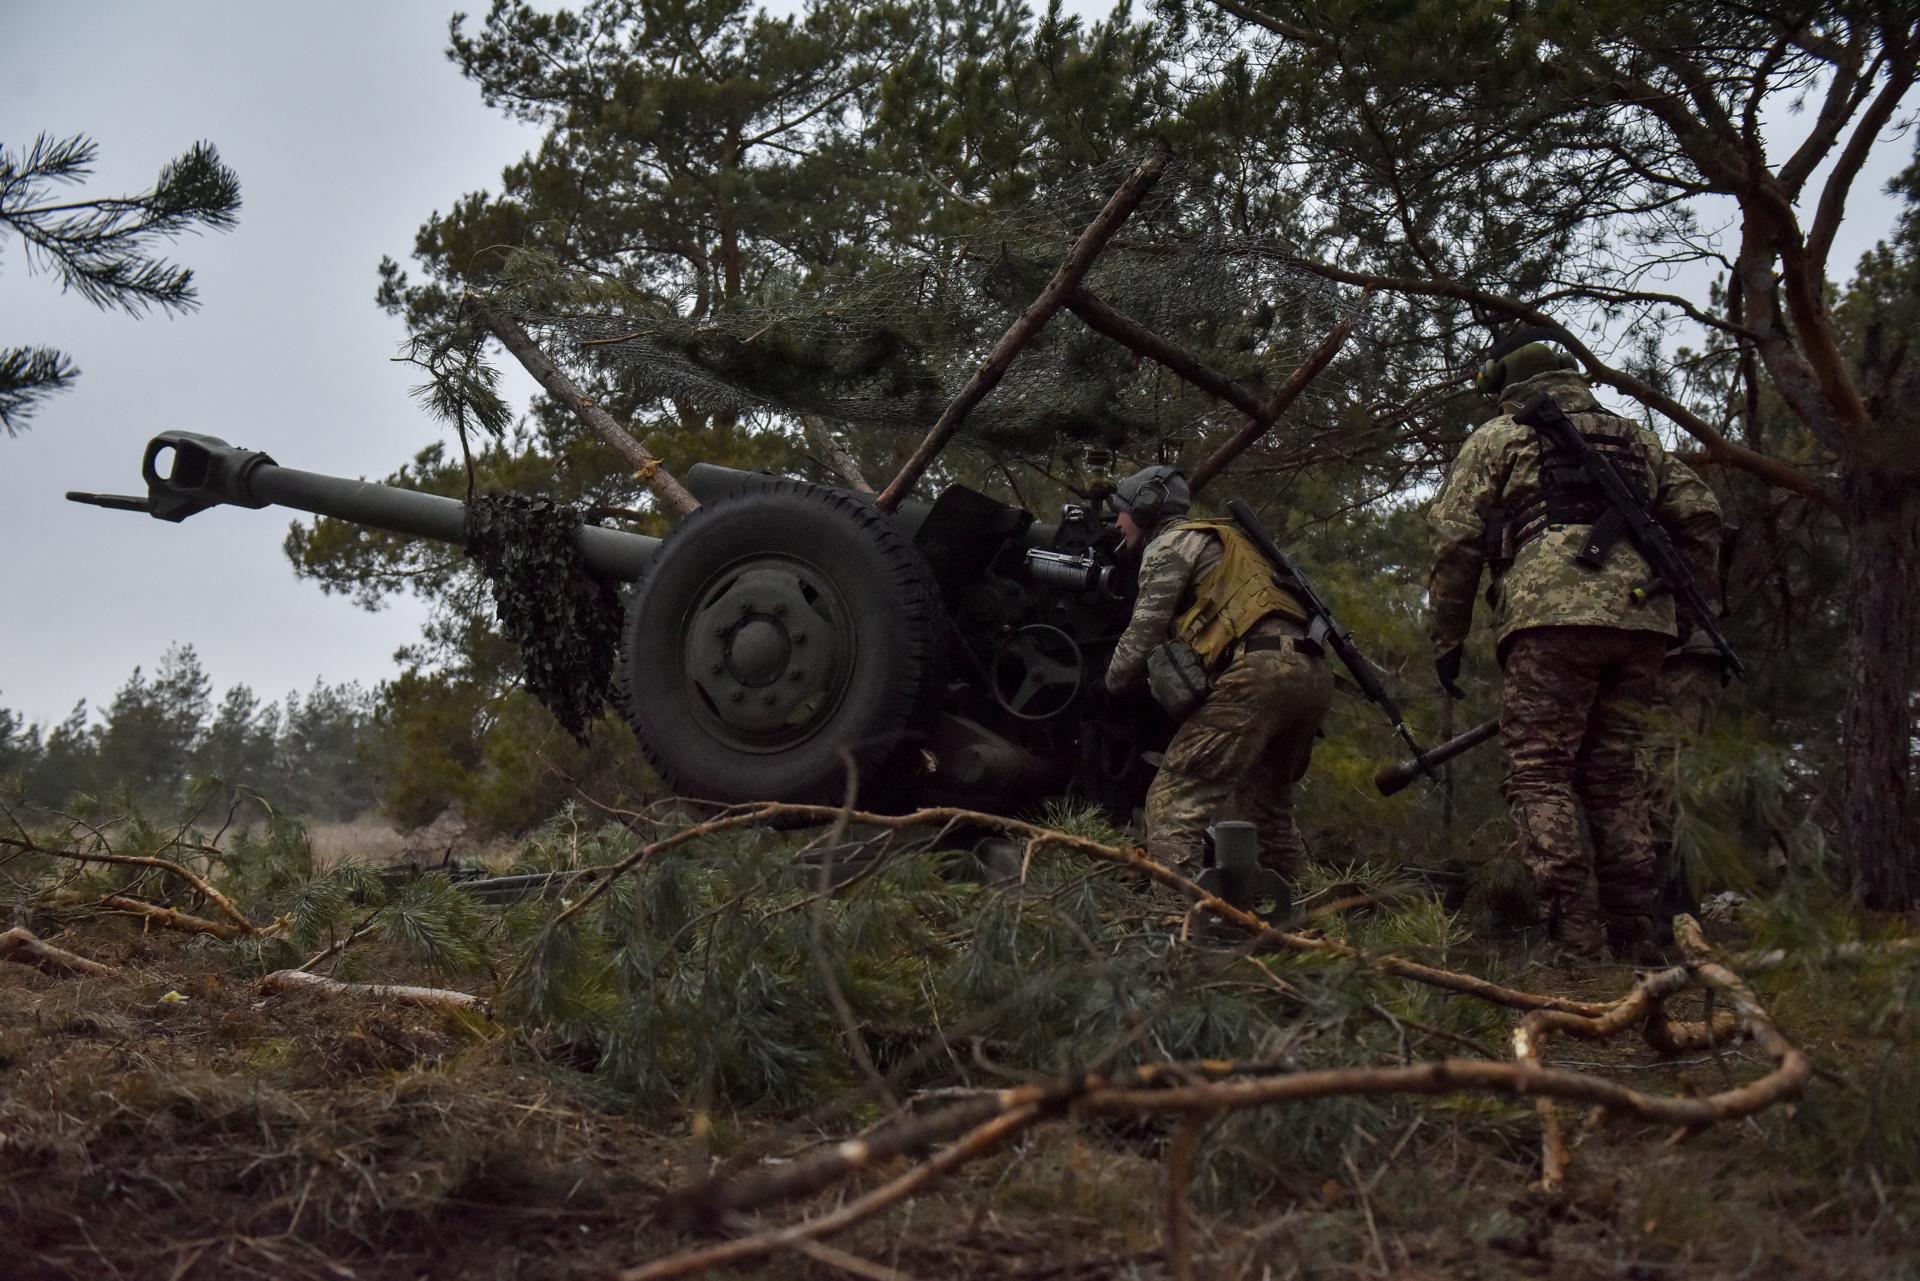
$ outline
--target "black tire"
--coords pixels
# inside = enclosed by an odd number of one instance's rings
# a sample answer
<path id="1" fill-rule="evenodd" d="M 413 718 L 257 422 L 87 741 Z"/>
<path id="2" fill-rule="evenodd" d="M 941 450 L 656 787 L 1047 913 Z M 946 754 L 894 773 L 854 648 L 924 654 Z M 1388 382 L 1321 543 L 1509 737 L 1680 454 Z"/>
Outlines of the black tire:
<path id="1" fill-rule="evenodd" d="M 883 787 L 898 770 L 890 768 L 938 697 L 947 630 L 937 586 L 921 554 L 869 505 L 849 493 L 794 481 L 753 482 L 681 519 L 657 552 L 629 607 L 622 647 L 623 711 L 653 767 L 681 794 L 719 801 L 838 802 L 847 786 L 843 750 L 852 754 L 864 797 Z"/>

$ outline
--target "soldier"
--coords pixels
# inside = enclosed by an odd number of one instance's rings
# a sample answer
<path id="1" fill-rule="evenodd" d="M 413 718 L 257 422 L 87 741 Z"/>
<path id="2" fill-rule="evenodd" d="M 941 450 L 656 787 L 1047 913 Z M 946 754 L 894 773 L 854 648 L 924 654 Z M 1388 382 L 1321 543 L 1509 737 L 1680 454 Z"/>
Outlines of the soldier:
<path id="1" fill-rule="evenodd" d="M 1334 682 L 1318 645 L 1306 639 L 1308 614 L 1296 596 L 1277 585 L 1270 564 L 1232 522 L 1186 519 L 1190 503 L 1186 480 L 1175 468 L 1159 465 L 1120 481 L 1113 498 L 1126 547 L 1141 554 L 1136 601 L 1130 621 L 1113 654 L 1104 683 L 1115 694 L 1140 685 L 1156 648 L 1162 661 L 1184 645 L 1206 693 L 1183 718 L 1145 800 L 1147 849 L 1156 858 L 1197 871 L 1203 860 L 1204 830 L 1215 819 L 1246 819 L 1259 827 L 1261 864 L 1293 882 L 1305 868 L 1306 850 L 1292 817 L 1292 790 L 1307 768 L 1315 736 L 1327 712 Z"/>
<path id="2" fill-rule="evenodd" d="M 1500 733 L 1508 767 L 1504 790 L 1543 918 L 1564 951 L 1589 958 L 1610 944 L 1617 955 L 1639 957 L 1651 946 L 1661 866 L 1650 825 L 1650 797 L 1636 758 L 1664 658 L 1679 632 L 1672 595 L 1644 593 L 1650 569 L 1624 538 L 1595 570 L 1574 559 L 1607 505 L 1570 458 L 1544 457 L 1541 438 L 1511 417 L 1532 395 L 1549 392 L 1594 449 L 1603 451 L 1649 498 L 1649 508 L 1698 575 L 1714 563 L 1720 528 L 1718 501 L 1693 471 L 1669 456 L 1651 430 L 1602 408 L 1570 358 L 1543 342 L 1530 342 L 1486 362 L 1478 383 L 1503 412 L 1470 435 L 1428 517 L 1435 544 L 1428 590 L 1437 675 L 1454 698 L 1481 569 L 1490 567 L 1496 648 L 1503 671 Z M 1580 833 L 1582 809 L 1593 840 L 1590 858 Z"/>

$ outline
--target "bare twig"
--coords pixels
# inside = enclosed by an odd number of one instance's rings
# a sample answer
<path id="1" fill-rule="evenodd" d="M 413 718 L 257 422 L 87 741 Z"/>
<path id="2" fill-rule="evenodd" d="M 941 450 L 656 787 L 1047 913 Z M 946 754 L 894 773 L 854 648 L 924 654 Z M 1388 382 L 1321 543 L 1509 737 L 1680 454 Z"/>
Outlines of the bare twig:
<path id="1" fill-rule="evenodd" d="M 1203 1118 L 1190 1115 L 1182 1118 L 1176 1127 L 1169 1146 L 1166 1162 L 1166 1247 L 1169 1266 L 1176 1281 L 1192 1281 L 1193 1275 L 1189 1192 L 1192 1176 L 1192 1159 Z"/>
<path id="2" fill-rule="evenodd" d="M 846 790 L 841 812 L 825 840 L 826 855 L 821 860 L 808 937 L 810 951 L 825 992 L 839 1024 L 850 1054 L 878 1097 L 883 1097 L 897 1110 L 901 1099 L 874 1063 L 867 1050 L 857 1018 L 835 974 L 832 959 L 827 950 L 825 933 L 834 862 L 833 853 L 842 843 L 858 796 L 859 772 L 851 753 L 843 748 L 840 754 L 846 773 Z"/>
<path id="3" fill-rule="evenodd" d="M 833 1212 L 786 1227 L 687 1252 L 623 1271 L 619 1276 L 622 1281 L 662 1281 L 756 1258 L 840 1232 L 914 1195 L 960 1165 L 1001 1145 L 1042 1118 L 1043 1108 L 1037 1103 L 1003 1112 L 971 1130 L 948 1147 L 889 1182 Z"/>
<path id="4" fill-rule="evenodd" d="M 858 492 L 870 494 L 874 492 L 857 462 L 819 415 L 802 415 L 801 421 L 808 438 L 823 453 L 825 466 L 846 486 Z"/>
<path id="5" fill-rule="evenodd" d="M 665 505 L 681 515 L 697 510 L 699 503 L 644 445 L 618 424 L 606 410 L 595 403 L 535 342 L 522 325 L 500 305 L 477 294 L 466 294 L 463 305 L 487 327 L 553 398 L 564 405 L 604 442 L 618 452 Z"/>
<path id="6" fill-rule="evenodd" d="M 850 1226 L 898 1201 L 1041 1118 L 1071 1107 L 1090 1112 L 1129 1114 L 1173 1112 L 1196 1124 L 1209 1114 L 1331 1096 L 1501 1094 L 1599 1105 L 1601 1116 L 1625 1115 L 1691 1129 L 1751 1114 L 1800 1092 L 1810 1072 L 1804 1056 L 1773 1028 L 1769 1018 L 1737 978 L 1712 961 L 1644 975 L 1632 992 L 1594 1018 L 1545 1009 L 1529 1012 L 1515 1038 L 1517 1063 L 1448 1059 L 1398 1067 L 1368 1067 L 1243 1076 L 1244 1064 L 1208 1062 L 1155 1064 L 1111 1079 L 1093 1073 L 1070 1080 L 1005 1090 L 905 1123 L 884 1143 L 854 1139 L 809 1160 L 802 1178 L 795 1168 L 705 1189 L 707 1208 L 731 1211 L 786 1195 L 818 1190 L 885 1154 L 909 1150 L 904 1140 L 970 1127 L 961 1139 L 884 1186 L 831 1214 L 711 1248 L 684 1253 L 625 1273 L 629 1281 L 654 1281 L 742 1261 Z M 1701 1098 L 1653 1095 L 1591 1075 L 1540 1066 L 1538 1053 L 1548 1028 L 1597 1039 L 1632 1027 L 1660 997 L 1704 983 L 1734 1005 L 1744 1029 L 1775 1061 L 1772 1070 L 1756 1081 Z M 1543 1181 L 1558 1187 L 1568 1161 L 1554 1112 L 1542 1109 L 1547 1132 Z M 1184 1250 L 1169 1201 L 1169 1257 L 1177 1271 Z"/>
<path id="7" fill-rule="evenodd" d="M 367 916 L 344 936 L 310 957 L 295 968 L 302 972 L 311 972 L 319 965 L 340 955 L 361 938 L 373 932 L 378 928 L 377 919 L 379 912 L 375 911 Z"/>
<path id="8" fill-rule="evenodd" d="M 812 1240 L 802 1240 L 794 1243 L 790 1248 L 830 1267 L 872 1281 L 912 1281 L 912 1278 L 896 1269 L 875 1263 L 846 1251 Z"/>

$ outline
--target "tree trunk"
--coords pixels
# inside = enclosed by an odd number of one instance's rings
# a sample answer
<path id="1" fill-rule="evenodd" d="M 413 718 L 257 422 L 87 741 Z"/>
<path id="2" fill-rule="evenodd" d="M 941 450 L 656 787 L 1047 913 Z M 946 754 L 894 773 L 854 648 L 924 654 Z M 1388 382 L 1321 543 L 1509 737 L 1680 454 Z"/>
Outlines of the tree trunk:
<path id="1" fill-rule="evenodd" d="M 1915 681 L 1916 585 L 1920 583 L 1920 494 L 1906 478 L 1862 459 L 1849 468 L 1845 488 L 1849 535 L 1847 655 L 1851 677 L 1845 713 L 1842 836 L 1855 888 L 1869 907 L 1899 912 L 1913 907 L 1920 887 L 1920 869 L 1916 869 L 1911 790 L 1912 700 Z"/>

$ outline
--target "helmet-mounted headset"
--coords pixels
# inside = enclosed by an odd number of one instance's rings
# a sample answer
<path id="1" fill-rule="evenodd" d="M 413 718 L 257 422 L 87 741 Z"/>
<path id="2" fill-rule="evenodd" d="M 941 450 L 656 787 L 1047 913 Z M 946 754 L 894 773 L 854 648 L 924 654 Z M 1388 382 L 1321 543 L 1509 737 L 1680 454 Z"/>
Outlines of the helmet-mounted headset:
<path id="1" fill-rule="evenodd" d="M 1489 349 L 1476 377 L 1475 389 L 1491 398 L 1498 398 L 1504 389 L 1545 373 L 1559 370 L 1578 371 L 1578 363 L 1572 356 L 1549 345 L 1564 342 L 1560 331 L 1536 326 L 1522 326 L 1498 341 Z"/>
<path id="2" fill-rule="evenodd" d="M 1150 527 L 1168 516 L 1185 515 L 1191 504 L 1189 488 L 1183 473 L 1178 468 L 1168 465 L 1157 465 L 1135 473 L 1122 480 L 1115 488 L 1112 499 L 1115 508 L 1132 516 L 1136 523 L 1144 527 Z"/>

